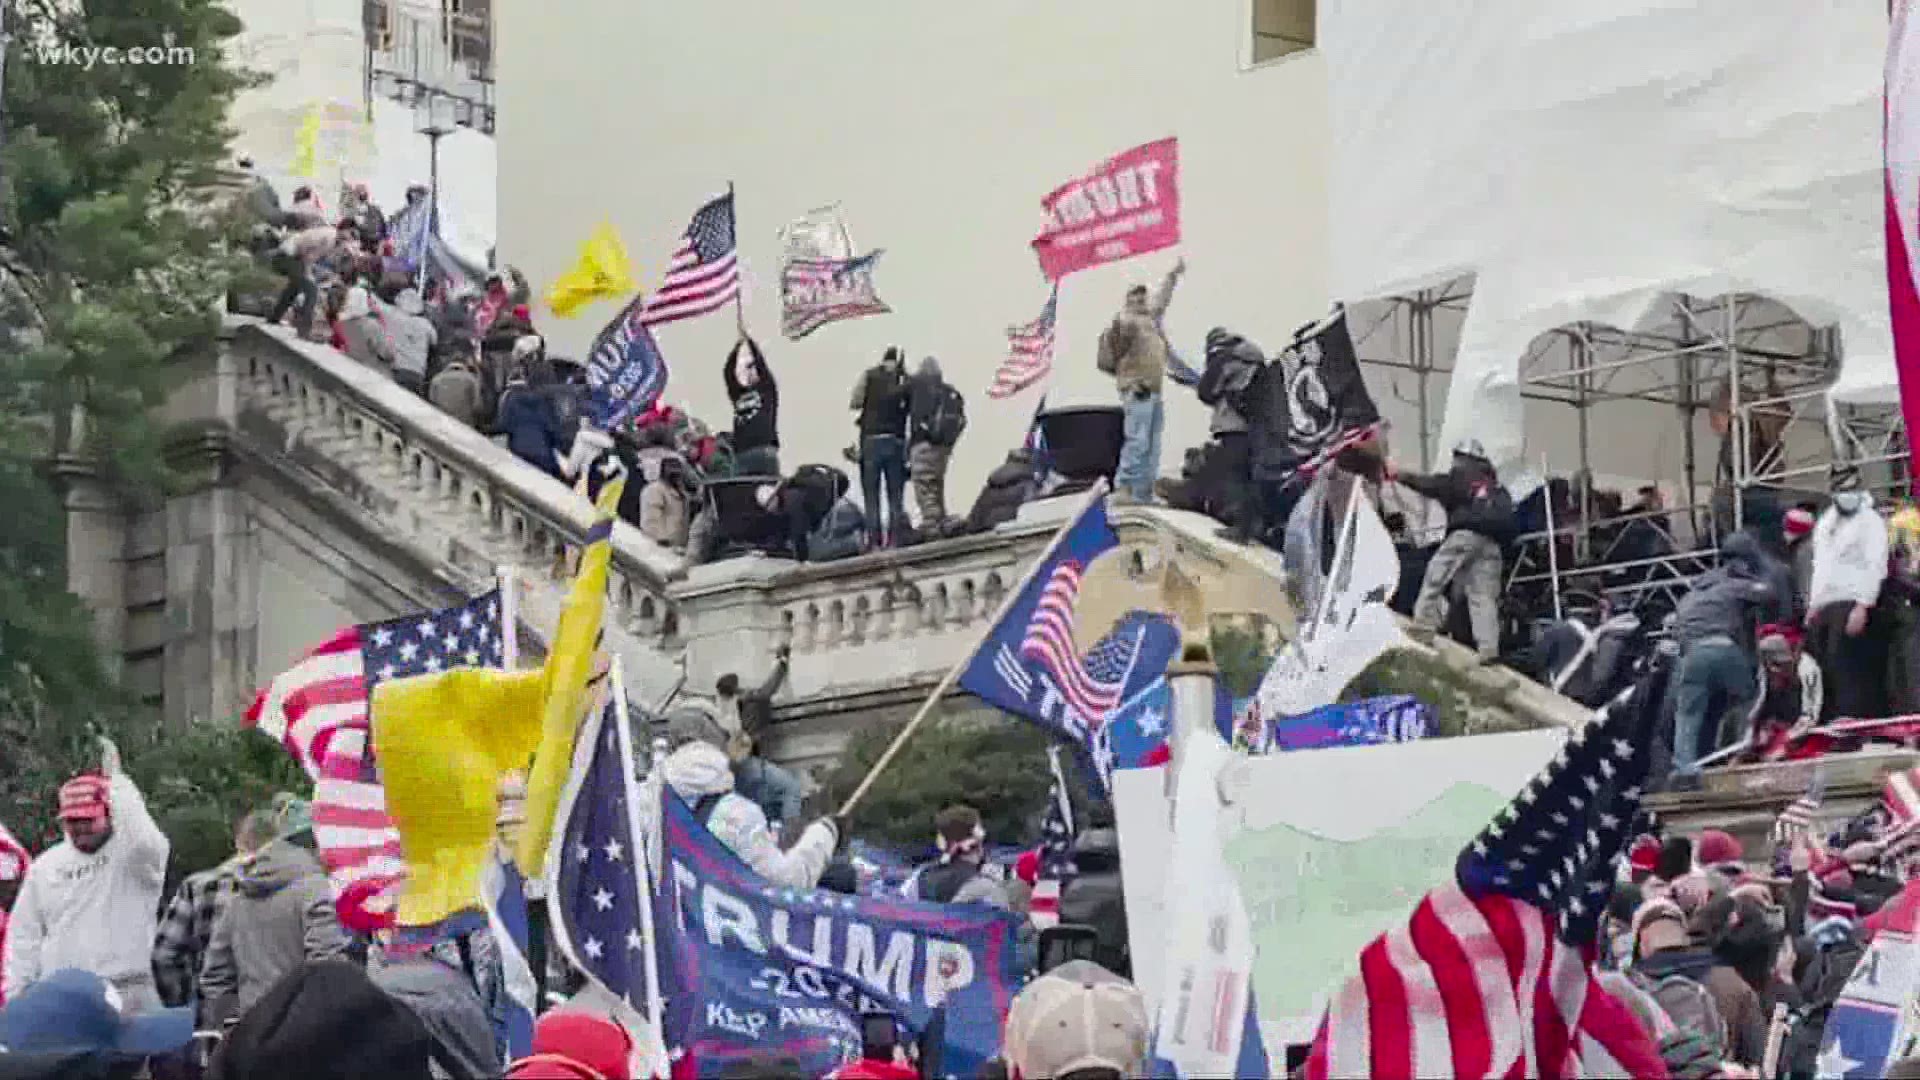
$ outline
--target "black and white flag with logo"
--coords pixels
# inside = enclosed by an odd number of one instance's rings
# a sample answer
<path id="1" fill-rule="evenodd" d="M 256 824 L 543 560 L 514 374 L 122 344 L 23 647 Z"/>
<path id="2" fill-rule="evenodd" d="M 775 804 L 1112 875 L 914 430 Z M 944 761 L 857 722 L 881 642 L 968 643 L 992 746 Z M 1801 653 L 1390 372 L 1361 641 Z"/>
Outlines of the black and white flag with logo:
<path id="1" fill-rule="evenodd" d="M 1288 379 L 1288 403 L 1291 448 L 1302 460 L 1310 460 L 1334 450 L 1352 433 L 1371 430 L 1382 420 L 1362 376 L 1344 307 L 1337 307 L 1328 317 L 1299 329 L 1282 357 Z"/>

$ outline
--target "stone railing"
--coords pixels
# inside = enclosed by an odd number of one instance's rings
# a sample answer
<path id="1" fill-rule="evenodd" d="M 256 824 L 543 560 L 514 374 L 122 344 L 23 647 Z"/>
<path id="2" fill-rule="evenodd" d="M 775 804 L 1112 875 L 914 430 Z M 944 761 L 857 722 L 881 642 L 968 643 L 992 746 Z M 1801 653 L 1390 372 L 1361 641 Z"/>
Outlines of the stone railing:
<path id="1" fill-rule="evenodd" d="M 328 347 L 296 340 L 290 332 L 236 319 L 230 357 L 238 385 L 237 428 L 263 452 L 282 455 L 335 493 L 344 494 L 387 538 L 406 546 L 460 588 L 483 589 L 501 569 L 514 569 L 526 623 L 541 635 L 554 627 L 567 584 L 554 570 L 578 546 L 592 522 L 592 508 L 584 498 L 385 377 Z M 674 678 L 678 613 L 666 587 L 683 561 L 624 523 L 615 524 L 609 586 L 609 642 L 645 695 L 648 685 Z"/>

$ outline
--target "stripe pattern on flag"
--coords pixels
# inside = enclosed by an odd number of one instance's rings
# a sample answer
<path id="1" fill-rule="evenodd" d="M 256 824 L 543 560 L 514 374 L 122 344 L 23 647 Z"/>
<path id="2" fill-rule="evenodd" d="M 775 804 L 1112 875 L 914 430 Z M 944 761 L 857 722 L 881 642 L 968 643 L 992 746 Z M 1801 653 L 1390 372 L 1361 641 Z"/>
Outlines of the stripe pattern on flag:
<path id="1" fill-rule="evenodd" d="M 999 399 L 1012 396 L 1044 379 L 1050 372 L 1055 348 L 1058 292 L 1056 287 L 1038 317 L 1030 323 L 1008 328 L 1008 355 L 996 371 L 986 393 L 989 398 Z"/>
<path id="2" fill-rule="evenodd" d="M 1076 873 L 1072 852 L 1074 833 L 1073 817 L 1058 746 L 1049 746 L 1048 751 L 1052 780 L 1039 848 L 1038 871 L 1031 902 L 1030 917 L 1035 926 L 1042 929 L 1059 924 L 1059 903 L 1066 884 Z"/>
<path id="3" fill-rule="evenodd" d="M 315 841 L 343 920 L 359 930 L 392 925 L 391 894 L 405 873 L 398 831 L 389 817 L 370 738 L 370 702 L 374 689 L 385 680 L 439 672 L 454 667 L 498 667 L 503 661 L 500 592 L 495 589 L 454 607 L 349 627 L 322 643 L 259 692 L 244 721 L 281 742 L 315 781 L 312 813 Z"/>
<path id="4" fill-rule="evenodd" d="M 1107 715 L 1119 702 L 1138 637 L 1133 641 L 1105 639 L 1082 661 L 1074 642 L 1074 613 L 1084 569 L 1076 560 L 1062 560 L 1052 573 L 1036 607 L 1021 647 L 1021 655 L 1042 665 L 1055 678 L 1067 703 L 1093 725 Z"/>
<path id="5" fill-rule="evenodd" d="M 874 269 L 881 250 L 849 259 L 791 257 L 783 266 L 782 281 L 783 309 L 782 327 L 784 336 L 791 340 L 800 340 L 828 323 L 892 312 L 890 306 L 879 298 L 874 280 Z"/>
<path id="6" fill-rule="evenodd" d="M 730 193 L 713 199 L 697 211 L 674 252 L 659 289 L 646 298 L 642 320 L 649 325 L 658 325 L 709 314 L 738 297 L 741 285 L 737 252 L 734 200 Z"/>

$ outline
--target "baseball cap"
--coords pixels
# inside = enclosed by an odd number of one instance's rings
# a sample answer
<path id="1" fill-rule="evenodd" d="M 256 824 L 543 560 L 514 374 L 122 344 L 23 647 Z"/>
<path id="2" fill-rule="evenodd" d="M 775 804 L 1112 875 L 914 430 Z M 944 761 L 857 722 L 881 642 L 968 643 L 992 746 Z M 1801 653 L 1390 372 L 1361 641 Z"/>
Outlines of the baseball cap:
<path id="1" fill-rule="evenodd" d="M 119 993 L 96 974 L 75 969 L 61 969 L 33 983 L 13 997 L 0 1012 L 0 1048 L 13 1055 L 78 1052 L 108 1052 L 138 1057 L 179 1051 L 193 1039 L 195 1010 L 192 1006 L 157 1010 L 133 1016 L 122 1015 Z"/>
<path id="2" fill-rule="evenodd" d="M 1804 536 L 1812 531 L 1815 525 L 1815 519 L 1813 514 L 1803 508 L 1796 507 L 1787 511 L 1783 519 L 1783 531 L 1787 536 L 1792 537 Z"/>
<path id="3" fill-rule="evenodd" d="M 1629 850 L 1629 864 L 1633 870 L 1653 874 L 1657 868 L 1661 849 L 1661 844 L 1658 838 L 1651 835 L 1642 835 L 1634 841 Z"/>
<path id="4" fill-rule="evenodd" d="M 569 1077 L 599 1077 L 608 1080 L 624 1080 L 630 1075 L 629 1058 L 633 1049 L 632 1036 L 611 1018 L 577 1009 L 561 1009 L 546 1013 L 535 1024 L 531 1056 L 514 1063 L 506 1075 L 517 1080 Z"/>
<path id="5" fill-rule="evenodd" d="M 58 791 L 58 815 L 61 820 L 97 820 L 109 816 L 109 791 L 107 778 L 94 774 L 84 774 L 67 781 Z"/>
<path id="6" fill-rule="evenodd" d="M 1696 859 L 1701 866 L 1716 867 L 1730 864 L 1739 865 L 1745 857 L 1742 845 L 1727 832 L 1717 829 L 1706 829 L 1699 834 L 1695 846 Z"/>
<path id="7" fill-rule="evenodd" d="M 1067 961 L 1029 984 L 1011 1003 L 1005 1031 L 1005 1057 L 1015 1077 L 1030 1078 L 1058 1077 L 1083 1069 L 1106 1068 L 1125 1076 L 1140 1075 L 1147 1058 L 1150 1030 L 1143 994 L 1131 983 L 1089 960 Z"/>

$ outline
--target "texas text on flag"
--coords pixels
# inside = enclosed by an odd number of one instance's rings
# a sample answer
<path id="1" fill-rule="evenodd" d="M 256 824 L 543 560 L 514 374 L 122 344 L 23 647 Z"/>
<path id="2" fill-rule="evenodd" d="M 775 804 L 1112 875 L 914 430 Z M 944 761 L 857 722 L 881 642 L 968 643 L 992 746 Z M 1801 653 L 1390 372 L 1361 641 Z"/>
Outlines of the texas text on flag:
<path id="1" fill-rule="evenodd" d="M 828 323 L 890 312 L 891 308 L 878 297 L 874 277 L 875 265 L 882 252 L 877 250 L 864 256 L 846 259 L 818 258 L 791 258 L 784 264 L 782 278 L 783 335 L 791 340 L 799 340 Z"/>
<path id="2" fill-rule="evenodd" d="M 639 796 L 628 789 L 614 706 L 594 710 L 577 737 L 574 764 L 559 812 L 560 839 L 548 852 L 549 905 L 555 936 L 571 963 L 644 1016 L 647 1010 L 646 941 L 641 904 L 648 897 L 639 884 L 645 857 L 632 835 L 630 800 Z"/>
<path id="3" fill-rule="evenodd" d="M 392 896 L 405 872 L 398 833 L 388 813 L 369 735 L 369 704 L 374 688 L 385 680 L 434 673 L 455 667 L 498 667 L 502 662 L 501 596 L 496 589 L 454 607 L 345 628 L 316 648 L 259 692 L 244 721 L 280 741 L 315 781 L 313 817 L 315 839 L 343 920 L 359 930 L 393 925 Z"/>
<path id="4" fill-rule="evenodd" d="M 970 1076 L 999 1050 L 1001 1024 L 1020 976 L 1015 944 L 1018 917 L 987 905 L 944 905 L 779 887 L 758 876 L 706 830 L 692 810 L 670 788 L 662 792 L 663 880 L 657 895 L 662 984 L 667 993 L 667 1041 L 692 1057 L 698 1076 L 717 1076 L 742 1059 L 771 1053 L 800 1060 L 795 1075 L 822 1076 L 859 1048 L 859 1032 L 846 1021 L 864 995 L 920 1032 L 944 1015 L 944 1066 L 951 1075 Z"/>
<path id="5" fill-rule="evenodd" d="M 621 430 L 655 402 L 667 386 L 669 370 L 646 319 L 645 300 L 636 297 L 597 336 L 589 352 L 587 366 L 588 412 L 592 425 L 602 432 Z"/>
<path id="6" fill-rule="evenodd" d="M 642 320 L 649 325 L 668 323 L 707 314 L 726 305 L 740 294 L 740 274 L 737 256 L 733 195 L 717 196 L 697 211 L 672 256 L 659 288 L 645 299 Z"/>
<path id="7" fill-rule="evenodd" d="M 1088 569 L 1105 553 L 1119 546 L 1102 501 L 1095 498 L 1044 557 L 1037 571 L 967 665 L 959 681 L 961 687 L 997 707 L 1033 721 L 1076 744 L 1087 746 L 1106 715 L 1132 694 L 1162 674 L 1179 646 L 1179 633 L 1163 615 L 1135 612 L 1122 619 L 1083 658 L 1074 644 L 1075 610 L 1080 588 Z"/>
<path id="8" fill-rule="evenodd" d="M 1387 931 L 1360 952 L 1357 973 L 1334 995 L 1305 1068 L 1310 1080 L 1332 1077 L 1665 1075 L 1653 1040 L 1618 1000 L 1597 985 L 1592 967 L 1598 922 L 1613 886 L 1615 861 L 1630 834 L 1648 772 L 1648 748 L 1668 680 L 1660 671 L 1620 697 L 1570 734 L 1558 755 L 1458 857 L 1454 879 L 1425 895 L 1406 924 Z"/>

